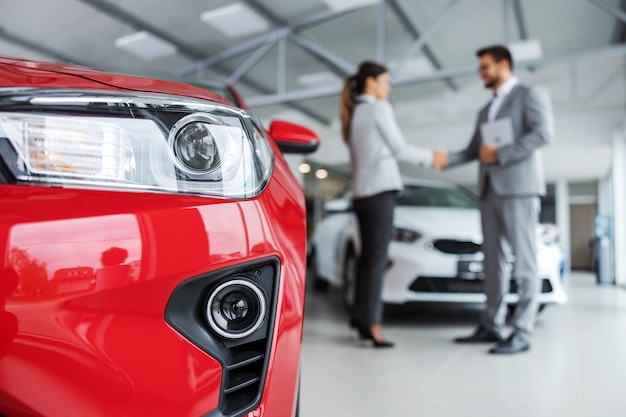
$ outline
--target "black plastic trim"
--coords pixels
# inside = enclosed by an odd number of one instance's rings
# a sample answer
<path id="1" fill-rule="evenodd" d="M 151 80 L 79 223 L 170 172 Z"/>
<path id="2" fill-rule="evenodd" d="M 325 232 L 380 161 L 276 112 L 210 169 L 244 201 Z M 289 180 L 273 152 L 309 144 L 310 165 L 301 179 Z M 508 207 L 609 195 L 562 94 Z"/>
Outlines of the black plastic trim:
<path id="1" fill-rule="evenodd" d="M 8 140 L 4 137 L 0 137 L 0 183 L 5 184 L 12 184 L 16 182 L 15 176 L 11 172 L 8 165 L 12 164 L 15 165 L 17 162 L 17 156 L 13 148 Z M 5 160 L 5 158 L 9 158 L 9 160 Z"/>
<path id="2" fill-rule="evenodd" d="M 240 417 L 253 410 L 259 405 L 263 393 L 273 336 L 279 285 L 280 269 L 280 261 L 276 256 L 234 266 L 189 279 L 179 284 L 173 292 L 165 310 L 165 320 L 176 330 L 195 345 L 220 362 L 222 366 L 222 383 L 218 408 L 205 414 L 204 417 Z M 266 318 L 261 326 L 247 337 L 240 339 L 226 339 L 212 331 L 205 317 L 206 302 L 211 290 L 230 279 L 241 279 L 241 277 L 254 281 L 266 296 L 267 307 Z"/>
<path id="3" fill-rule="evenodd" d="M 462 241 L 451 239 L 439 239 L 432 242 L 434 247 L 441 252 L 449 254 L 474 254 L 480 252 L 482 249 L 481 245 L 476 243 L 472 241 Z"/>
<path id="4" fill-rule="evenodd" d="M 282 153 L 303 154 L 307 154 L 315 152 L 319 146 L 319 141 L 313 140 L 307 143 L 295 143 L 287 141 L 283 141 L 275 138 L 275 141 Z"/>
<path id="5" fill-rule="evenodd" d="M 438 277 L 420 276 L 409 286 L 409 290 L 414 292 L 433 293 L 483 293 L 483 279 L 470 279 L 454 278 Z M 552 292 L 553 288 L 548 278 L 542 278 L 540 292 L 543 294 Z M 517 284 L 515 280 L 511 278 L 509 286 L 509 293 L 517 293 Z"/>

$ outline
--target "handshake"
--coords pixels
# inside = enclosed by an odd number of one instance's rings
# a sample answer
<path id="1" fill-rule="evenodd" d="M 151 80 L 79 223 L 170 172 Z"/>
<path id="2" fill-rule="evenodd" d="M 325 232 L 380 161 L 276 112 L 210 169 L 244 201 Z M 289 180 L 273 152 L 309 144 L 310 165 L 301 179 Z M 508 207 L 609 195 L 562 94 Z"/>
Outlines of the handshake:
<path id="1" fill-rule="evenodd" d="M 433 151 L 433 157 L 432 166 L 430 166 L 434 169 L 440 170 L 446 168 L 449 164 L 448 156 L 448 152 L 444 150 L 439 149 Z"/>
<path id="2" fill-rule="evenodd" d="M 487 144 L 481 144 L 479 151 L 479 158 L 481 162 L 487 165 L 491 165 L 498 162 L 497 148 L 495 146 Z M 433 159 L 431 167 L 439 170 L 443 169 L 449 166 L 448 152 L 444 150 L 439 149 L 433 151 Z"/>

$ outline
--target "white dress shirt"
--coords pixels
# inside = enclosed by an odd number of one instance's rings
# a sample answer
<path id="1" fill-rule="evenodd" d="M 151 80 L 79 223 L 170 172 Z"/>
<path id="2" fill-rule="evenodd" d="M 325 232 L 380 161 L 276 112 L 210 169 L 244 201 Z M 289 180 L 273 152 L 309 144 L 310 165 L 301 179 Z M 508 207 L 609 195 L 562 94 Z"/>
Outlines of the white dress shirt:
<path id="1" fill-rule="evenodd" d="M 495 95 L 491 102 L 489 109 L 488 116 L 488 121 L 492 121 L 496 119 L 495 118 L 503 102 L 515 85 L 518 84 L 519 80 L 517 77 L 513 76 L 499 87 L 495 92 Z"/>
<path id="2" fill-rule="evenodd" d="M 349 143 L 352 168 L 353 190 L 353 198 L 360 198 L 372 196 L 383 192 L 403 189 L 403 184 L 398 164 L 399 160 L 411 163 L 420 166 L 431 166 L 433 158 L 432 150 L 411 145 L 406 142 L 396 120 L 392 106 L 387 100 L 378 100 L 374 97 L 369 95 L 362 95 L 357 98 L 357 104 L 352 118 L 350 144 Z"/>

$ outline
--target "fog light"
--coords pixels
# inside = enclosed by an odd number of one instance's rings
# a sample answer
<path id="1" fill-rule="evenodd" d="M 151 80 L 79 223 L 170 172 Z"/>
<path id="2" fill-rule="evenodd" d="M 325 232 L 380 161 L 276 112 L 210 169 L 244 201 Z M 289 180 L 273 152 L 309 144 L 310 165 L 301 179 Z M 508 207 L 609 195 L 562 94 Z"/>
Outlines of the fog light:
<path id="1" fill-rule="evenodd" d="M 468 266 L 469 271 L 471 272 L 478 273 L 483 271 L 483 266 L 482 262 L 470 262 Z"/>
<path id="2" fill-rule="evenodd" d="M 220 336 L 231 339 L 243 338 L 251 334 L 259 328 L 263 322 L 265 316 L 266 306 L 265 297 L 259 288 L 250 281 L 242 279 L 236 279 L 221 284 L 212 292 L 207 303 L 206 316 L 210 327 Z"/>

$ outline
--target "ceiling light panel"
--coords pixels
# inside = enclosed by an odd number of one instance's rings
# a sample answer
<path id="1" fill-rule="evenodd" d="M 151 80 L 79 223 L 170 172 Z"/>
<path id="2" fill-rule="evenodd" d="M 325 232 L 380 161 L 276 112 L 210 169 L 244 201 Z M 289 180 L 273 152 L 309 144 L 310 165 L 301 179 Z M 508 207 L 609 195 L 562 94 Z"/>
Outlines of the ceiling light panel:
<path id="1" fill-rule="evenodd" d="M 507 45 L 511 53 L 512 57 L 514 61 L 519 62 L 530 60 L 539 59 L 543 57 L 542 46 L 539 40 L 535 39 L 526 39 L 528 40 L 523 40 L 512 42 Z"/>
<path id="2" fill-rule="evenodd" d="M 237 38 L 266 31 L 270 28 L 269 23 L 246 5 L 241 3 L 235 3 L 233 4 L 204 12 L 201 16 L 201 20 L 208 25 L 227 36 L 233 38 Z"/>
<path id="3" fill-rule="evenodd" d="M 389 62 L 389 67 L 395 78 L 399 79 L 408 78 L 432 74 L 434 72 L 434 68 L 430 60 L 421 54 L 419 56 L 407 59 L 399 69 L 400 61 L 393 61 Z"/>
<path id="4" fill-rule="evenodd" d="M 172 55 L 178 51 L 176 47 L 168 42 L 145 31 L 142 31 L 121 37 L 115 40 L 114 45 L 119 48 L 123 49 L 130 53 L 139 57 L 145 60 L 152 60 L 166 56 Z"/>
<path id="5" fill-rule="evenodd" d="M 298 75 L 296 79 L 299 84 L 309 87 L 317 87 L 333 85 L 341 85 L 342 81 L 340 78 L 333 73 L 328 71 L 318 72 Z"/>
<path id="6" fill-rule="evenodd" d="M 341 11 L 349 9 L 372 5 L 375 4 L 380 3 L 380 0 L 323 0 L 331 10 L 337 11 Z"/>

